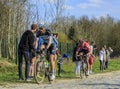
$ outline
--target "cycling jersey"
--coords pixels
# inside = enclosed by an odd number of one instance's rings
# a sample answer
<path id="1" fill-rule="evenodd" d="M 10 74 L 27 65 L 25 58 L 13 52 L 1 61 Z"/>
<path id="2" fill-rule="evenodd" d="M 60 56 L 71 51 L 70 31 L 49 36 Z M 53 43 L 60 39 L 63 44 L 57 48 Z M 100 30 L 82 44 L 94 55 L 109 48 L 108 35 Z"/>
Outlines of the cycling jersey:
<path id="1" fill-rule="evenodd" d="M 55 41 L 54 41 L 52 36 L 47 36 L 46 40 L 45 38 L 44 40 L 44 44 L 46 44 L 47 46 L 49 39 L 53 39 L 51 41 L 51 44 L 55 44 Z"/>
<path id="2" fill-rule="evenodd" d="M 37 50 L 40 51 L 40 47 L 42 44 L 47 45 L 50 38 L 51 40 L 52 38 L 51 43 L 51 44 L 49 48 L 48 49 L 50 52 L 50 54 L 56 54 L 56 47 L 58 46 L 58 42 L 56 42 L 55 38 L 52 37 L 54 36 L 50 36 L 44 35 L 45 36 L 40 36 L 38 40 L 38 45 Z"/>
<path id="3" fill-rule="evenodd" d="M 78 43 L 77 51 L 80 52 L 84 52 L 86 55 L 89 51 L 90 53 L 90 45 L 86 42 L 84 41 L 83 45 L 79 44 Z"/>

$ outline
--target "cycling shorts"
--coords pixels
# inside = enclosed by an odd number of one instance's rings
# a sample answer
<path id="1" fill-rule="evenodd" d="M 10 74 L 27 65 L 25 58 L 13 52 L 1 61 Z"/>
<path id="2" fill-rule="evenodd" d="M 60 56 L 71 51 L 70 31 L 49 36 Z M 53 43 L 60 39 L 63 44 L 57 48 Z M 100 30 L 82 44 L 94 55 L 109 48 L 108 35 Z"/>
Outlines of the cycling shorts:
<path id="1" fill-rule="evenodd" d="M 56 53 L 56 45 L 55 44 L 51 44 L 51 45 L 48 50 L 50 54 L 51 54 L 55 55 Z"/>

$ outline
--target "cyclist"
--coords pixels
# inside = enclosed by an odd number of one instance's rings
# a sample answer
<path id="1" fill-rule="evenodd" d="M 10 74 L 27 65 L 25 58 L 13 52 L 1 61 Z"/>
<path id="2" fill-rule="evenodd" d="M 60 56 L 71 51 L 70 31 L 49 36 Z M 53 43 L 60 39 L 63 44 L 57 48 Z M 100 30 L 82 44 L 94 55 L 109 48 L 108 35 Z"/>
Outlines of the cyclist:
<path id="1" fill-rule="evenodd" d="M 54 80 L 55 78 L 55 61 L 56 47 L 56 43 L 53 37 L 50 29 L 46 29 L 46 27 L 44 26 L 40 26 L 39 29 L 40 30 L 37 35 L 39 37 L 38 42 L 38 50 L 40 48 L 41 49 L 45 48 L 47 51 L 47 52 L 49 55 L 48 60 L 49 58 L 48 62 L 49 60 L 51 67 L 51 71 L 52 75 L 51 76 L 51 80 Z M 40 42 L 43 44 L 40 45 L 39 39 L 43 40 Z"/>
<path id="2" fill-rule="evenodd" d="M 89 75 L 89 61 L 90 51 L 90 47 L 89 43 L 85 41 L 82 39 L 80 39 L 77 47 L 77 51 L 76 54 L 82 55 L 86 55 L 87 69 L 87 73 L 85 74 Z"/>

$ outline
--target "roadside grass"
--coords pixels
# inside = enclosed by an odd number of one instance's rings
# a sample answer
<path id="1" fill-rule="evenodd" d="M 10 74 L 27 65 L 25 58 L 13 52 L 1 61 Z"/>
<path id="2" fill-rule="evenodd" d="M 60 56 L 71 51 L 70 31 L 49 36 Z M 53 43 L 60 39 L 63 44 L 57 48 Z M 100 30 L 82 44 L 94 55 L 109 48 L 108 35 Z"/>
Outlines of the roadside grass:
<path id="1" fill-rule="evenodd" d="M 0 84 L 5 83 L 23 83 L 27 81 L 19 81 L 18 78 L 18 69 L 17 65 L 12 62 L 8 62 L 7 60 L 0 59 Z M 62 74 L 61 72 L 62 77 L 58 77 L 56 72 L 56 74 L 57 78 L 56 76 L 57 80 L 69 79 L 73 79 L 77 78 L 75 76 L 74 69 L 75 63 L 74 63 L 70 60 L 64 60 L 64 62 L 62 66 Z M 103 73 L 108 72 L 120 70 L 120 58 L 115 58 L 110 60 L 109 61 L 109 68 L 108 70 L 104 70 Z M 93 70 L 94 74 L 99 73 L 100 73 L 99 66 L 99 62 L 96 58 L 93 65 Z M 24 71 L 25 67 L 24 69 L 24 63 L 23 66 L 23 74 L 25 73 Z M 35 80 L 34 80 L 29 83 L 35 83 Z M 44 81 L 47 82 L 47 80 Z"/>
<path id="2" fill-rule="evenodd" d="M 74 69 L 76 68 L 74 67 L 75 65 L 76 64 L 71 61 L 67 61 L 69 62 L 65 62 L 63 65 L 62 70 L 62 77 L 59 78 L 58 76 L 58 79 L 62 79 L 61 78 L 63 79 L 68 78 L 66 79 L 78 78 L 76 77 L 75 76 Z M 103 73 L 114 71 L 120 70 L 120 58 L 114 58 L 109 60 L 109 64 L 108 69 L 103 71 L 102 73 Z M 93 66 L 93 72 L 94 74 L 99 73 L 101 73 L 100 70 L 99 65 L 100 67 L 100 64 L 97 58 L 95 58 Z"/>

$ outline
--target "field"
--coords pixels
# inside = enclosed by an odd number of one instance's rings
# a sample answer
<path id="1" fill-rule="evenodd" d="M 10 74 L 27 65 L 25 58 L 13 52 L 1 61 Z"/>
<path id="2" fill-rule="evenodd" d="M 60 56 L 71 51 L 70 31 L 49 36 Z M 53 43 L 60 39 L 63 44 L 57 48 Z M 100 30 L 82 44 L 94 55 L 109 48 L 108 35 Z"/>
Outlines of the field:
<path id="1" fill-rule="evenodd" d="M 9 62 L 4 59 L 0 59 L 0 83 L 13 83 L 17 82 L 20 83 L 18 82 L 22 83 L 18 80 L 18 72 L 17 65 L 11 62 Z M 62 77 L 55 77 L 59 80 L 64 79 L 73 79 L 77 77 L 75 77 L 74 68 L 75 64 L 70 60 L 64 60 L 64 62 L 62 68 Z M 109 68 L 108 70 L 104 70 L 103 73 L 108 72 L 120 70 L 120 60 L 119 58 L 116 58 L 109 60 Z M 96 58 L 93 65 L 93 70 L 94 74 L 99 73 L 100 73 L 99 68 L 99 61 L 96 59 L 98 58 Z M 34 79 L 32 82 L 35 83 Z M 24 70 L 23 73 L 24 75 Z"/>

